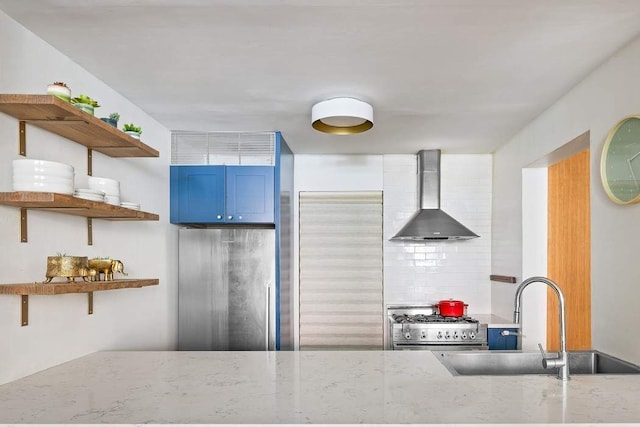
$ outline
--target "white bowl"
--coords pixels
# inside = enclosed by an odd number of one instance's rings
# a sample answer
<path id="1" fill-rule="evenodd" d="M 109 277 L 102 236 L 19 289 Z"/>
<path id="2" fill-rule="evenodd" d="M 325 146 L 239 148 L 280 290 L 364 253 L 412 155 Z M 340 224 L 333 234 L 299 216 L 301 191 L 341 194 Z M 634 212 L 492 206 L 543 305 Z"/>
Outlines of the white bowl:
<path id="1" fill-rule="evenodd" d="M 102 196 L 98 196 L 86 194 L 74 194 L 75 197 L 88 200 L 100 202 L 104 202 L 104 197 Z"/>
<path id="2" fill-rule="evenodd" d="M 47 192 L 52 192 L 64 194 L 73 194 L 73 185 L 56 184 L 52 183 L 32 182 L 13 182 L 13 191 L 24 191 Z"/>
<path id="3" fill-rule="evenodd" d="M 13 179 L 14 182 L 38 182 L 45 183 L 60 184 L 73 185 L 74 182 L 73 178 L 59 177 L 55 176 L 43 175 L 24 175 L 18 174 L 17 176 L 14 172 Z"/>
<path id="4" fill-rule="evenodd" d="M 47 175 L 72 177 L 75 169 L 70 165 L 61 163 L 42 160 L 30 159 L 17 159 L 12 161 L 14 172 L 38 174 L 39 175 Z"/>
<path id="5" fill-rule="evenodd" d="M 107 178 L 90 176 L 89 175 L 88 180 L 89 188 L 93 189 L 106 188 L 120 189 L 120 185 L 119 181 Z"/>

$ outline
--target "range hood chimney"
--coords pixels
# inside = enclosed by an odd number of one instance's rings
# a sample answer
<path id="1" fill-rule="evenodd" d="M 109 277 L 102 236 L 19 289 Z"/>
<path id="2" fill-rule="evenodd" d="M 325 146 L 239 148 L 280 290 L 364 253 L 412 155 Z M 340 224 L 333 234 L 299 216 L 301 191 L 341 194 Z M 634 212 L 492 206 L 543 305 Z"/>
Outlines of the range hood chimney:
<path id="1" fill-rule="evenodd" d="M 415 240 L 419 241 L 430 240 L 462 240 L 480 237 L 440 209 L 440 166 L 441 150 L 422 150 L 417 153 L 418 167 L 418 178 L 419 210 L 412 216 L 408 222 L 391 240 Z"/>

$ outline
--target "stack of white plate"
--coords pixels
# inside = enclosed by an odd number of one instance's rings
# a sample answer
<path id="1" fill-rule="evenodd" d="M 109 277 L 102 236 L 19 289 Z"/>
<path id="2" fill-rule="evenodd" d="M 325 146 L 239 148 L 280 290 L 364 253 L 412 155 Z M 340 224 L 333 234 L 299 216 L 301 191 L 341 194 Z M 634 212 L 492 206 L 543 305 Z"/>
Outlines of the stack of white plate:
<path id="1" fill-rule="evenodd" d="M 136 210 L 140 210 L 140 205 L 139 203 L 127 202 L 123 202 L 119 204 L 121 205 L 119 206 L 129 209 Z"/>
<path id="2" fill-rule="evenodd" d="M 119 181 L 107 178 L 90 176 L 89 175 L 88 180 L 89 188 L 93 190 L 102 191 L 104 194 L 104 202 L 115 205 L 120 205 L 120 188 Z"/>
<path id="3" fill-rule="evenodd" d="M 80 198 L 93 201 L 104 202 L 105 200 L 105 194 L 103 191 L 90 189 L 76 189 L 73 196 Z"/>
<path id="4" fill-rule="evenodd" d="M 64 194 L 73 194 L 74 188 L 74 168 L 70 165 L 50 161 L 30 159 L 17 159 L 13 161 L 13 191 L 20 191 L 52 192 Z"/>

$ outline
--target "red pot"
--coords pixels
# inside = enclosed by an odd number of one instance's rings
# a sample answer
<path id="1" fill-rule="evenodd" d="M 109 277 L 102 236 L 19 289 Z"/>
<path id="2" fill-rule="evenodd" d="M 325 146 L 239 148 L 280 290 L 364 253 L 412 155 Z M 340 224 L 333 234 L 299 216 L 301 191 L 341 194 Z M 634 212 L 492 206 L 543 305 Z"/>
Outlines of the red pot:
<path id="1" fill-rule="evenodd" d="M 435 305 L 438 309 L 441 315 L 447 317 L 460 317 L 464 315 L 465 309 L 468 305 L 462 301 L 458 300 L 448 299 L 450 300 L 443 300 L 439 301 L 439 303 Z"/>

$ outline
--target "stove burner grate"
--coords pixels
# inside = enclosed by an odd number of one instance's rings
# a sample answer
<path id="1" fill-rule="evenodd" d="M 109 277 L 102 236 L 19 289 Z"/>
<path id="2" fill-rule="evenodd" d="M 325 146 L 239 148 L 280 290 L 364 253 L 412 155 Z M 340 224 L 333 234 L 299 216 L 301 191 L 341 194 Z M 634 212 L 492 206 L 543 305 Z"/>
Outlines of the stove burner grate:
<path id="1" fill-rule="evenodd" d="M 402 323 L 400 324 L 409 323 L 479 323 L 479 321 L 468 316 L 454 317 L 447 317 L 437 314 L 428 314 L 430 315 L 422 314 L 409 315 L 407 314 L 393 314 L 392 317 L 396 323 Z"/>

